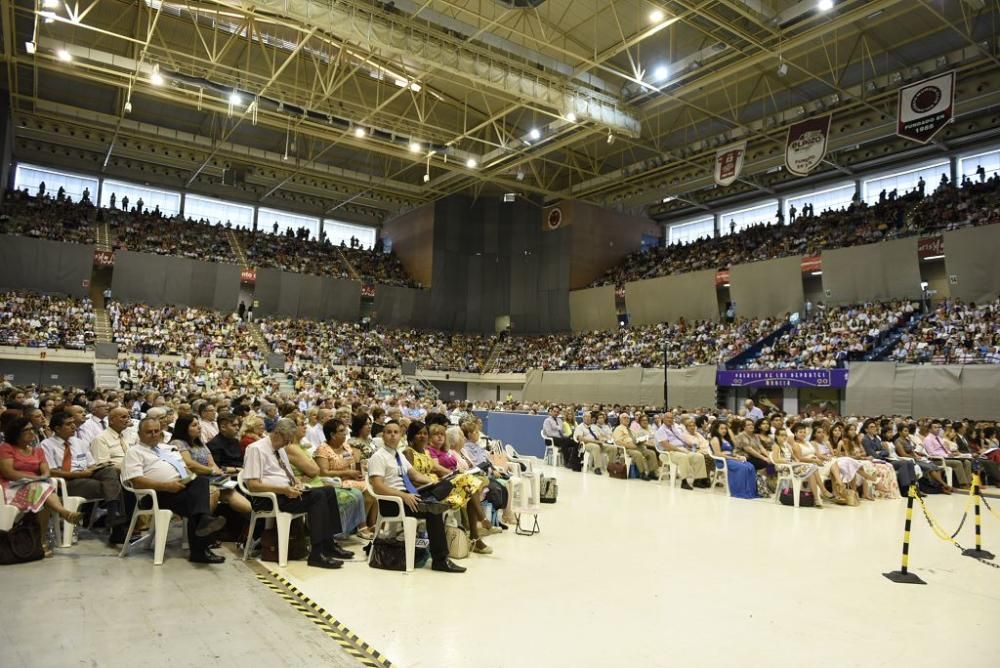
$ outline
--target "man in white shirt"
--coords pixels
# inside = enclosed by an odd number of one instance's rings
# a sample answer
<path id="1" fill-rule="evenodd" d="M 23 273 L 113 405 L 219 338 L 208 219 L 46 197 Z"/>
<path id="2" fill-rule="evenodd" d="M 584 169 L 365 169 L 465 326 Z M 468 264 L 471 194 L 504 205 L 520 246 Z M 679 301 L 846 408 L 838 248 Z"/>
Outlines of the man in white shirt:
<path id="1" fill-rule="evenodd" d="M 91 403 L 90 408 L 91 415 L 80 427 L 78 436 L 82 442 L 89 446 L 92 441 L 102 432 L 107 428 L 108 405 L 104 400 L 98 399 Z"/>
<path id="2" fill-rule="evenodd" d="M 215 437 L 220 432 L 216 421 L 217 417 L 217 410 L 213 402 L 207 402 L 200 407 L 199 422 L 201 430 L 201 441 L 206 444 Z"/>
<path id="3" fill-rule="evenodd" d="M 401 425 L 395 420 L 391 420 L 386 423 L 382 432 L 383 445 L 370 458 L 368 464 L 368 473 L 371 486 L 376 495 L 397 497 L 403 500 L 406 515 L 426 520 L 433 570 L 445 572 L 460 573 L 465 572 L 465 568 L 453 563 L 448 557 L 448 549 L 442 514 L 420 512 L 422 500 L 417 491 L 417 486 L 433 483 L 432 479 L 416 471 L 405 457 L 401 456 L 397 449 L 402 433 Z"/>
<path id="4" fill-rule="evenodd" d="M 209 502 L 210 496 L 209 477 L 191 475 L 176 448 L 161 444 L 162 432 L 159 420 L 147 417 L 140 422 L 138 428 L 139 442 L 127 451 L 123 462 L 122 479 L 130 482 L 135 489 L 150 489 L 156 491 L 159 507 L 188 518 L 189 562 L 214 564 L 224 562 L 224 557 L 214 554 L 209 548 L 212 535 L 224 527 L 226 518 L 211 516 Z"/>
<path id="5" fill-rule="evenodd" d="M 554 445 L 560 449 L 564 464 L 568 467 L 573 468 L 573 463 L 578 462 L 579 458 L 576 454 L 578 447 L 577 443 L 571 438 L 565 435 L 563 429 L 563 421 L 560 417 L 561 414 L 558 406 L 553 405 L 549 409 L 549 414 L 543 422 L 542 433 L 544 437 L 552 440 Z"/>
<path id="6" fill-rule="evenodd" d="M 294 420 L 287 418 L 278 419 L 271 434 L 251 444 L 246 450 L 242 476 L 248 490 L 253 493 L 275 493 L 280 511 L 294 513 L 307 513 L 307 523 L 309 527 L 311 548 L 307 563 L 311 566 L 329 569 L 341 568 L 344 560 L 352 559 L 355 554 L 340 547 L 334 540 L 335 535 L 343 532 L 335 488 L 329 487 L 310 488 L 300 484 L 294 475 L 284 446 L 296 442 L 298 428 Z M 250 500 L 254 508 L 260 510 L 271 510 L 271 502 L 266 498 L 254 497 Z"/>
<path id="7" fill-rule="evenodd" d="M 315 449 L 327 442 L 324 435 L 323 425 L 328 421 L 333 418 L 333 410 L 323 408 L 310 410 L 310 418 L 318 420 L 309 427 L 306 432 L 305 438 Z"/>
<path id="8" fill-rule="evenodd" d="M 704 457 L 698 452 L 693 450 L 679 437 L 674 429 L 674 418 L 673 413 L 669 411 L 661 415 L 660 426 L 655 433 L 655 446 L 662 464 L 673 463 L 677 468 L 677 476 L 682 479 L 681 489 L 693 489 L 696 480 L 707 479 L 706 463 Z"/>
<path id="9" fill-rule="evenodd" d="M 101 499 L 106 503 L 109 524 L 114 527 L 124 523 L 128 519 L 124 513 L 121 501 L 121 487 L 118 470 L 109 464 L 102 465 L 95 462 L 87 445 L 74 436 L 76 425 L 71 415 L 65 412 L 57 412 L 51 417 L 50 426 L 54 435 L 41 442 L 40 446 L 44 453 L 52 475 L 65 479 L 68 494 L 90 500 Z"/>
<path id="10" fill-rule="evenodd" d="M 111 410 L 108 415 L 109 427 L 96 437 L 90 444 L 90 454 L 96 464 L 111 464 L 117 469 L 121 469 L 125 454 L 133 443 L 128 440 L 125 435 L 131 424 L 131 420 L 128 410 L 122 407 L 118 407 Z"/>
<path id="11" fill-rule="evenodd" d="M 593 422 L 596 417 L 595 413 L 584 411 L 582 418 L 582 423 L 576 426 L 574 433 L 574 439 L 581 444 L 585 451 L 589 453 L 594 465 L 594 473 L 600 476 L 607 465 L 617 454 L 617 448 L 612 444 L 608 444 Z"/>
<path id="12" fill-rule="evenodd" d="M 756 407 L 752 399 L 747 399 L 744 403 L 746 411 L 746 417 L 756 422 L 764 417 L 763 411 L 758 407 Z"/>

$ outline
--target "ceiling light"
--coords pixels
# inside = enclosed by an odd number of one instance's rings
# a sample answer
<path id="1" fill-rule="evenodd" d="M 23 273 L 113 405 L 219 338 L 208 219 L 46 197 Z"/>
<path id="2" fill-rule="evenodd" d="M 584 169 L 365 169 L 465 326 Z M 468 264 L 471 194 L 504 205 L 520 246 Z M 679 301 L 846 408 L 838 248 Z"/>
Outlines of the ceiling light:
<path id="1" fill-rule="evenodd" d="M 26 52 L 30 55 L 35 54 L 36 50 L 36 46 L 35 42 L 31 41 L 27 41 L 25 44 L 25 48 Z"/>
<path id="2" fill-rule="evenodd" d="M 410 90 L 414 92 L 420 92 L 422 88 L 423 87 L 419 84 L 415 82 L 414 82 L 409 85 Z"/>
<path id="3" fill-rule="evenodd" d="M 474 169 L 476 168 L 478 163 L 477 162 L 474 158 L 469 158 L 466 162 L 466 166 L 470 169 Z"/>
<path id="4" fill-rule="evenodd" d="M 782 77 L 788 74 L 788 64 L 782 61 L 777 69 L 777 73 L 779 77 Z"/>
<path id="5" fill-rule="evenodd" d="M 414 141 L 409 144 L 409 149 L 411 153 L 418 153 L 421 151 L 422 147 L 419 142 Z"/>
<path id="6" fill-rule="evenodd" d="M 358 138 L 364 138 L 367 134 L 366 130 L 362 127 L 359 126 L 354 129 L 354 135 Z"/>
<path id="7" fill-rule="evenodd" d="M 541 134 L 540 130 L 536 128 L 532 128 L 529 132 L 529 137 L 533 140 L 537 140 L 541 138 Z"/>
<path id="8" fill-rule="evenodd" d="M 834 4 L 833 0 L 819 0 L 817 7 L 821 11 L 828 11 L 833 8 Z"/>
<path id="9" fill-rule="evenodd" d="M 59 60 L 65 62 L 70 62 L 73 58 L 69 51 L 63 48 L 56 51 L 56 55 Z"/>
<path id="10" fill-rule="evenodd" d="M 234 90 L 229 97 L 229 103 L 234 106 L 240 105 L 242 101 L 239 92 Z"/>
<path id="11" fill-rule="evenodd" d="M 154 65 L 154 67 L 150 77 L 150 82 L 155 86 L 162 86 L 165 82 L 164 78 L 160 72 L 158 65 Z"/>
<path id="12" fill-rule="evenodd" d="M 669 68 L 665 65 L 658 65 L 654 70 L 653 75 L 655 80 L 660 81 L 666 80 L 669 75 Z"/>
<path id="13" fill-rule="evenodd" d="M 423 177 L 423 182 L 425 183 L 429 183 L 431 178 L 429 173 L 425 173 Z"/>
<path id="14" fill-rule="evenodd" d="M 816 271 L 812 271 L 811 273 L 811 276 L 820 276 L 824 273 L 820 270 Z"/>
<path id="15" fill-rule="evenodd" d="M 55 9 L 59 8 L 61 3 L 60 0 L 42 0 L 42 7 L 46 9 Z"/>
<path id="16" fill-rule="evenodd" d="M 567 113 L 565 117 L 567 121 L 571 123 L 575 123 L 577 121 L 577 117 L 575 113 L 571 111 L 571 112 Z"/>
<path id="17" fill-rule="evenodd" d="M 659 9 L 656 9 L 650 12 L 649 17 L 650 22 L 655 23 L 659 23 L 666 17 L 663 11 Z"/>

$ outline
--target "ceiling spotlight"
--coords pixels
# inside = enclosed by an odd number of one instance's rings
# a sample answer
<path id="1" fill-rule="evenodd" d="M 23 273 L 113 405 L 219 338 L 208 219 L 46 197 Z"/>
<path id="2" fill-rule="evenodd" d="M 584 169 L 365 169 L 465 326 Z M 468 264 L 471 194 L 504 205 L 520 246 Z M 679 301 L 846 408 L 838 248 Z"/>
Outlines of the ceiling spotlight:
<path id="1" fill-rule="evenodd" d="M 567 121 L 571 123 L 575 123 L 577 121 L 577 117 L 575 113 L 571 111 L 571 112 L 567 113 L 565 117 Z"/>
<path id="2" fill-rule="evenodd" d="M 48 9 L 58 9 L 61 3 L 60 0 L 42 0 L 41 4 L 43 8 Z"/>
<path id="3" fill-rule="evenodd" d="M 240 105 L 242 101 L 239 92 L 235 90 L 229 95 L 229 103 L 234 106 Z"/>
<path id="4" fill-rule="evenodd" d="M 358 138 L 364 138 L 367 134 L 366 130 L 362 127 L 359 126 L 354 129 L 354 135 Z"/>
<path id="5" fill-rule="evenodd" d="M 125 114 L 130 114 L 132 111 L 132 104 L 130 100 L 126 100 L 124 104 L 123 110 Z"/>
<path id="6" fill-rule="evenodd" d="M 615 137 L 612 132 L 609 131 L 606 141 L 609 146 L 615 142 Z"/>
<path id="7" fill-rule="evenodd" d="M 520 182 L 524 180 L 525 176 L 525 174 L 523 170 L 518 170 L 516 174 L 516 180 Z"/>
<path id="8" fill-rule="evenodd" d="M 422 147 L 420 143 L 415 141 L 411 141 L 409 145 L 409 149 L 411 153 L 418 153 L 421 151 Z"/>
<path id="9" fill-rule="evenodd" d="M 475 169 L 476 168 L 478 163 L 475 159 L 471 158 L 469 158 L 466 162 L 466 164 L 467 168 L 471 169 Z"/>
<path id="10" fill-rule="evenodd" d="M 777 74 L 780 78 L 788 74 L 788 67 L 787 63 L 781 62 L 777 69 Z"/>
<path id="11" fill-rule="evenodd" d="M 35 42 L 31 41 L 27 41 L 25 44 L 25 49 L 28 54 L 31 55 L 36 53 L 36 46 Z"/>
<path id="12" fill-rule="evenodd" d="M 834 5 L 833 0 L 819 0 L 817 7 L 821 11 L 828 11 L 832 9 Z"/>
<path id="13" fill-rule="evenodd" d="M 654 70 L 653 75 L 655 80 L 660 81 L 666 80 L 669 75 L 669 68 L 665 65 L 658 65 Z"/>
<path id="14" fill-rule="evenodd" d="M 429 173 L 425 173 L 423 177 L 423 182 L 425 183 L 429 183 L 431 178 Z"/>
<path id="15" fill-rule="evenodd" d="M 659 9 L 655 9 L 649 13 L 649 19 L 651 23 L 659 23 L 666 17 L 663 11 Z"/>
<path id="16" fill-rule="evenodd" d="M 73 60 L 72 54 L 64 48 L 56 50 L 56 55 L 59 60 L 65 62 L 69 62 Z"/>
<path id="17" fill-rule="evenodd" d="M 536 140 L 540 139 L 541 135 L 540 130 L 536 128 L 532 128 L 529 132 L 529 136 L 531 140 Z"/>
<path id="18" fill-rule="evenodd" d="M 162 75 L 159 70 L 159 64 L 153 66 L 154 67 L 150 77 L 150 82 L 155 86 L 162 86 L 165 81 Z"/>

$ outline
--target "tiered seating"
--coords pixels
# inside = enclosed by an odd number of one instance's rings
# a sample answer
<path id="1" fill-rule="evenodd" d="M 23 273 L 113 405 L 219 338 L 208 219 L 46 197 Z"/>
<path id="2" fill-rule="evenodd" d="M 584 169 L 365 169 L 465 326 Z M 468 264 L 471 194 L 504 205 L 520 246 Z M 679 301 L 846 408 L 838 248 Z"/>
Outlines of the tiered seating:
<path id="1" fill-rule="evenodd" d="M 110 224 L 115 240 L 114 248 L 134 251 L 176 256 L 222 263 L 238 263 L 227 237 L 227 228 L 204 221 L 185 220 L 181 218 L 167 218 L 155 213 L 145 213 L 105 210 L 102 214 Z"/>
<path id="2" fill-rule="evenodd" d="M 814 369 L 840 367 L 844 362 L 863 359 L 864 355 L 872 350 L 881 337 L 902 324 L 919 311 L 919 305 L 913 302 L 889 302 L 836 307 L 821 308 L 814 319 L 803 322 L 782 336 L 770 346 L 764 347 L 759 355 L 744 366 L 753 369 L 784 368 L 799 368 Z"/>
<path id="3" fill-rule="evenodd" d="M 155 388 L 159 391 L 182 392 L 215 391 L 236 394 L 253 393 L 278 389 L 265 363 L 243 359 L 227 360 L 214 360 L 210 358 L 201 362 L 188 358 L 177 360 L 127 357 L 119 361 L 119 378 L 125 388 L 139 390 Z"/>
<path id="4" fill-rule="evenodd" d="M 122 352 L 227 358 L 259 359 L 261 355 L 246 323 L 242 323 L 234 313 L 226 314 L 197 308 L 167 306 L 161 307 L 113 302 L 108 305 L 108 317 L 112 324 L 114 340 Z"/>
<path id="5" fill-rule="evenodd" d="M 903 335 L 890 356 L 894 361 L 912 363 L 957 364 L 1000 364 L 1000 299 L 986 304 L 963 303 L 959 301 L 950 301 L 940 304 L 935 311 L 921 320 L 914 331 Z"/>
<path id="6" fill-rule="evenodd" d="M 94 208 L 89 202 L 74 203 L 65 198 L 59 199 L 48 197 L 33 197 L 22 191 L 7 191 L 3 205 L 0 209 L 0 233 L 52 240 L 86 244 L 93 244 L 95 240 L 95 229 L 90 219 Z"/>
<path id="7" fill-rule="evenodd" d="M 0 345 L 40 348 L 60 348 L 80 350 L 93 346 L 95 338 L 94 325 L 95 317 L 90 300 L 65 297 L 41 295 L 22 291 L 17 292 L 9 291 L 0 293 L 0 301 L 3 305 L 0 315 Z"/>
<path id="8" fill-rule="evenodd" d="M 413 287 L 418 286 L 408 275 L 399 258 L 393 253 L 388 254 L 380 252 L 376 249 L 370 250 L 358 248 L 340 248 L 355 269 L 367 282 L 407 287 Z"/>

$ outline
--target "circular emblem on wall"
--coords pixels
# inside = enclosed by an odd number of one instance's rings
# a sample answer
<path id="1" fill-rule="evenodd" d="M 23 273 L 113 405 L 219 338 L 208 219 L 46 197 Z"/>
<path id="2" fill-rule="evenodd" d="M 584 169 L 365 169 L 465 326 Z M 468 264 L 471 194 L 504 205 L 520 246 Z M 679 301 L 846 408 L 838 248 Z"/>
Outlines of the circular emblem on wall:
<path id="1" fill-rule="evenodd" d="M 912 111 L 919 113 L 926 113 L 935 107 L 940 101 L 943 94 L 940 88 L 934 85 L 929 85 L 919 90 L 913 97 L 910 104 Z"/>
<path id="2" fill-rule="evenodd" d="M 555 229 L 560 226 L 563 218 L 563 214 L 560 208 L 557 207 L 550 210 L 547 217 L 547 224 L 550 229 Z"/>

